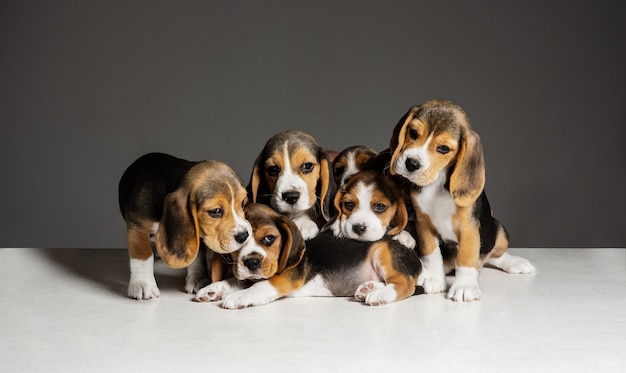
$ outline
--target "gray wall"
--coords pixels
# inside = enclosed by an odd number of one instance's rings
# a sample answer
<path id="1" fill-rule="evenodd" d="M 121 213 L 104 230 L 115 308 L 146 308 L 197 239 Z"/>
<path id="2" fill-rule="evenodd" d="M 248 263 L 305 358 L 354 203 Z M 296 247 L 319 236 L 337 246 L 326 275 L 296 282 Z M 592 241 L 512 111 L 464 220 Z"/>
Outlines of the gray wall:
<path id="1" fill-rule="evenodd" d="M 282 129 L 295 128 L 311 133 L 324 148 L 339 150 L 350 145 L 365 144 L 381 150 L 387 147 L 394 124 L 410 106 L 434 98 L 449 98 L 464 107 L 482 139 L 486 154 L 488 195 L 496 214 L 510 230 L 513 247 L 626 247 L 624 146 L 626 110 L 626 28 L 620 2 L 592 1 L 132 1 L 0 1 L 0 159 L 2 172 L 0 187 L 0 247 L 125 247 L 124 225 L 117 206 L 117 181 L 128 164 L 145 152 L 160 151 L 195 160 L 214 158 L 227 162 L 248 182 L 253 161 L 269 136 Z"/>

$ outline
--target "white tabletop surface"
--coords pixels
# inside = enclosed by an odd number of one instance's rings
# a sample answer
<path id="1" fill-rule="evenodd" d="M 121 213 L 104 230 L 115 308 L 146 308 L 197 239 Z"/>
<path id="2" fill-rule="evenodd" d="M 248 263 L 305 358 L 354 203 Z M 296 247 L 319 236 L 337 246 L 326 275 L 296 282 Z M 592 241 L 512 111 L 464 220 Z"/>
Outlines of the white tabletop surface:
<path id="1" fill-rule="evenodd" d="M 0 248 L 0 372 L 158 372 L 163 371 L 244 372 L 389 372 L 394 371 L 437 372 L 441 371 L 524 372 L 609 372 L 626 370 L 626 249 L 510 249 L 511 253 L 528 258 L 538 270 L 535 275 L 510 275 L 488 267 L 481 271 L 482 301 L 456 304 L 441 295 L 420 295 L 389 305 L 370 308 L 347 298 L 310 298 L 282 299 L 268 305 L 239 310 L 224 310 L 214 303 L 195 303 L 189 294 L 182 292 L 184 271 L 168 269 L 159 261 L 156 268 L 161 297 L 150 302 L 127 299 L 128 257 L 125 250 Z"/>

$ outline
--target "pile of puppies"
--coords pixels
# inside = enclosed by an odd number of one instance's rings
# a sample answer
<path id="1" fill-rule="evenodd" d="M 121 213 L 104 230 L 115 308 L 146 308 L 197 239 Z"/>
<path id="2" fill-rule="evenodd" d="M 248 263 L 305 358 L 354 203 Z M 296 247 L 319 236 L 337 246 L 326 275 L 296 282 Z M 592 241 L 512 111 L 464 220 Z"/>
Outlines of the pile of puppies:
<path id="1" fill-rule="evenodd" d="M 131 274 L 127 296 L 137 299 L 149 299 L 160 296 L 153 271 L 154 251 L 171 267 L 188 269 L 184 288 L 199 301 L 221 301 L 221 307 L 232 309 L 265 304 L 286 296 L 352 296 L 368 305 L 383 305 L 423 292 L 430 294 L 448 291 L 447 297 L 455 301 L 472 301 L 481 299 L 478 271 L 486 263 L 510 273 L 533 273 L 534 269 L 528 260 L 508 254 L 508 235 L 502 224 L 493 217 L 484 189 L 485 179 L 484 159 L 479 137 L 472 129 L 464 110 L 449 101 L 434 100 L 410 108 L 393 130 L 389 149 L 377 152 L 366 146 L 351 146 L 331 158 L 310 135 L 296 130 L 281 131 L 270 138 L 254 163 L 250 183 L 246 186 L 230 167 L 218 161 L 191 162 L 160 153 L 146 154 L 129 166 L 119 182 L 119 204 L 126 222 Z M 454 280 L 449 288 L 445 277 L 453 272 Z"/>

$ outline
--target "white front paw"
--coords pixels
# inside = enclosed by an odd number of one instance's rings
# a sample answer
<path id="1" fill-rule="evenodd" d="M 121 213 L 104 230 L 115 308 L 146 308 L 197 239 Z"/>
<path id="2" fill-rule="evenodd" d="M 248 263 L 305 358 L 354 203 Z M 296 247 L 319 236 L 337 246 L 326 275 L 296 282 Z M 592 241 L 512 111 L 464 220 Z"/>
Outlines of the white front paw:
<path id="1" fill-rule="evenodd" d="M 392 238 L 408 248 L 412 249 L 415 248 L 416 244 L 416 240 L 414 238 L 410 233 L 405 230 L 394 236 L 392 236 Z"/>
<path id="2" fill-rule="evenodd" d="M 139 278 L 131 276 L 129 283 L 128 290 L 128 297 L 139 300 L 147 300 L 160 297 L 160 291 L 157 286 L 154 276 L 151 277 L 145 276 L 145 278 Z"/>
<path id="3" fill-rule="evenodd" d="M 222 297 L 232 291 L 232 287 L 231 283 L 227 280 L 223 280 L 211 284 L 200 289 L 196 292 L 196 296 L 194 297 L 194 301 L 203 302 L 218 301 L 222 299 Z"/>
<path id="4" fill-rule="evenodd" d="M 384 305 L 395 301 L 397 297 L 397 293 L 393 287 L 387 285 L 383 282 L 375 281 L 368 281 L 368 282 L 361 284 L 357 289 L 354 296 L 358 300 L 364 302 L 365 304 L 373 306 Z"/>
<path id="5" fill-rule="evenodd" d="M 222 307 L 228 309 L 240 309 L 253 306 L 264 305 L 278 298 L 278 294 L 274 287 L 269 284 L 269 281 L 259 281 L 249 288 L 234 292 L 223 297 Z"/>
<path id="6" fill-rule="evenodd" d="M 319 233 L 319 229 L 316 223 L 312 220 L 306 215 L 296 218 L 293 220 L 296 225 L 300 231 L 302 236 L 304 240 L 308 240 L 314 237 Z"/>
<path id="7" fill-rule="evenodd" d="M 447 298 L 456 301 L 463 301 L 467 302 L 481 299 L 481 292 L 478 280 L 478 272 L 475 268 L 463 267 L 457 267 L 455 275 L 455 280 L 448 293 Z"/>
<path id="8" fill-rule="evenodd" d="M 432 273 L 427 273 L 427 271 L 423 271 L 418 278 L 418 285 L 423 287 L 426 294 L 435 294 L 444 292 L 446 288 L 445 273 L 444 275 L 442 270 L 441 275 L 436 275 Z"/>

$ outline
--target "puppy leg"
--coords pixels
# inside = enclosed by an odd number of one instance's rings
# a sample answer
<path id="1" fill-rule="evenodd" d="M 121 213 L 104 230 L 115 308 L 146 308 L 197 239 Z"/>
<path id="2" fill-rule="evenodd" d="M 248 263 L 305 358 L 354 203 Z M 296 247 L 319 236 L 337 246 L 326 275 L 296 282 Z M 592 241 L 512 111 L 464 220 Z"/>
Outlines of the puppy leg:
<path id="1" fill-rule="evenodd" d="M 459 235 L 459 250 L 457 258 L 457 264 L 455 272 L 455 279 L 448 293 L 447 298 L 456 301 L 469 301 L 480 300 L 481 296 L 481 292 L 478 280 L 478 267 L 480 248 L 480 239 L 478 227 L 473 224 L 469 224 L 461 229 Z"/>
<path id="2" fill-rule="evenodd" d="M 416 245 L 416 241 L 413 237 L 408 231 L 404 230 L 396 235 L 392 236 L 392 238 L 400 243 L 410 249 L 414 249 Z"/>
<path id="3" fill-rule="evenodd" d="M 212 255 L 212 251 L 205 248 L 202 244 L 198 254 L 194 260 L 187 268 L 187 274 L 185 280 L 185 291 L 190 294 L 196 292 L 200 289 L 206 286 L 211 282 L 209 276 L 207 263 Z"/>
<path id="4" fill-rule="evenodd" d="M 235 278 L 228 278 L 230 279 L 215 282 L 198 290 L 195 297 L 194 296 L 194 301 L 201 302 L 218 301 L 229 294 L 233 293 L 237 291 L 242 290 L 238 282 Z"/>
<path id="5" fill-rule="evenodd" d="M 418 285 L 423 287 L 426 294 L 433 294 L 445 292 L 447 286 L 445 278 L 444 264 L 438 240 L 434 233 L 434 228 L 431 227 L 429 218 L 422 214 L 418 214 L 416 225 L 417 233 L 422 264 L 422 271 L 418 279 Z"/>
<path id="6" fill-rule="evenodd" d="M 130 279 L 128 289 L 128 297 L 139 300 L 146 299 L 151 299 L 160 296 L 160 290 L 158 289 L 154 275 L 154 259 L 150 241 L 151 228 L 147 226 L 142 227 L 132 226 L 129 224 L 127 228 L 127 237 L 129 249 L 130 263 Z"/>
<path id="7" fill-rule="evenodd" d="M 508 247 L 508 239 L 507 239 L 503 229 L 501 228 L 498 234 L 495 246 L 486 261 L 487 263 L 500 269 L 508 273 L 519 274 L 530 274 L 535 273 L 535 269 L 531 263 L 527 259 L 509 254 L 506 251 Z"/>

